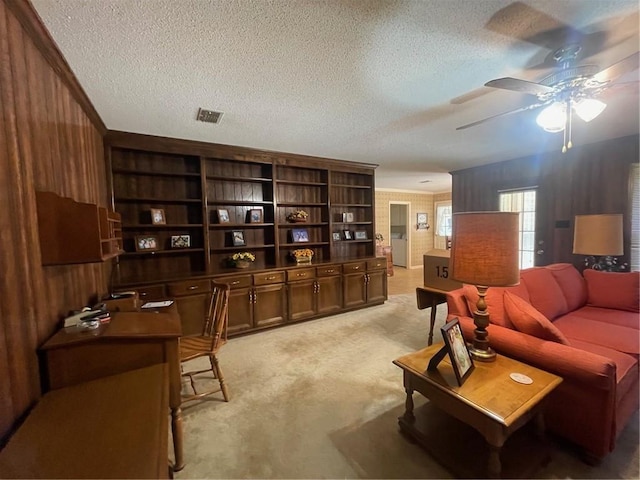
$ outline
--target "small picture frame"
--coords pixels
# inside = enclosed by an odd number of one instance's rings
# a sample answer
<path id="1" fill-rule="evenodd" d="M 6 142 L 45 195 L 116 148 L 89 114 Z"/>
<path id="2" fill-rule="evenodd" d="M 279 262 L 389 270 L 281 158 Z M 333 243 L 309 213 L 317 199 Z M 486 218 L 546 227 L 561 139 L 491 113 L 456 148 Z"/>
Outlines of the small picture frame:
<path id="1" fill-rule="evenodd" d="M 428 229 L 429 228 L 428 221 L 428 214 L 426 213 L 417 213 L 417 229 L 419 230 L 424 229 Z"/>
<path id="2" fill-rule="evenodd" d="M 344 240 L 353 240 L 353 236 L 351 231 L 349 230 L 343 230 L 343 236 Z"/>
<path id="3" fill-rule="evenodd" d="M 296 228 L 291 230 L 291 235 L 293 244 L 294 243 L 298 243 L 309 242 L 309 239 L 308 230 L 304 228 Z"/>
<path id="4" fill-rule="evenodd" d="M 363 230 L 361 231 L 355 231 L 354 234 L 354 239 L 357 240 L 366 240 L 367 238 L 367 232 Z"/>
<path id="5" fill-rule="evenodd" d="M 159 250 L 160 243 L 157 235 L 135 235 L 135 246 L 136 252 L 156 251 Z"/>
<path id="6" fill-rule="evenodd" d="M 244 236 L 244 232 L 241 230 L 236 230 L 232 231 L 232 242 L 233 246 L 242 246 L 246 245 L 245 239 Z"/>
<path id="7" fill-rule="evenodd" d="M 165 213 L 164 209 L 160 209 L 152 208 L 150 210 L 152 224 L 157 225 L 166 224 L 166 220 Z"/>
<path id="8" fill-rule="evenodd" d="M 230 222 L 230 218 L 229 213 L 227 209 L 217 209 L 218 222 L 221 223 L 228 223 Z"/>
<path id="9" fill-rule="evenodd" d="M 459 386 L 461 386 L 474 369 L 475 367 L 469 352 L 460 327 L 459 320 L 456 316 L 441 328 L 443 339 Z"/>
<path id="10" fill-rule="evenodd" d="M 188 248 L 191 246 L 190 241 L 190 235 L 174 235 L 172 236 L 171 237 L 171 248 Z"/>
<path id="11" fill-rule="evenodd" d="M 354 221 L 354 213 L 352 212 L 343 212 L 342 215 L 342 222 L 345 223 L 350 223 Z"/>
<path id="12" fill-rule="evenodd" d="M 342 240 L 340 232 L 334 232 L 332 235 L 333 241 L 340 241 Z"/>
<path id="13" fill-rule="evenodd" d="M 248 213 L 249 219 L 249 223 L 263 223 L 263 211 L 260 209 L 250 209 Z"/>

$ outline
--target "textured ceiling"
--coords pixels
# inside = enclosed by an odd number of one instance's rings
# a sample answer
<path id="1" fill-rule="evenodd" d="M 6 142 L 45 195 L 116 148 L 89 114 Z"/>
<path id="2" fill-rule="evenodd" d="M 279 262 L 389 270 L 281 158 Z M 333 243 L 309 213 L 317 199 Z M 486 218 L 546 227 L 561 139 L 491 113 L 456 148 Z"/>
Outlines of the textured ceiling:
<path id="1" fill-rule="evenodd" d="M 456 132 L 455 127 L 531 103 L 532 97 L 519 93 L 482 87 L 491 78 L 510 76 L 538 82 L 552 71 L 542 63 L 552 50 L 527 37 L 561 21 L 598 40 L 583 63 L 594 63 L 604 68 L 638 51 L 638 1 L 575 1 L 429 0 L 403 1 L 325 0 L 31 0 L 107 127 L 111 129 L 379 164 L 377 187 L 430 192 L 450 190 L 449 171 L 562 148 L 562 134 L 545 133 L 535 125 L 535 112 L 525 112 Z M 594 122 L 574 125 L 574 145 L 638 133 L 638 86 L 607 97 L 608 108 Z M 218 126 L 195 121 L 198 107 L 225 112 Z M 638 70 L 626 75 L 624 80 L 638 80 Z"/>

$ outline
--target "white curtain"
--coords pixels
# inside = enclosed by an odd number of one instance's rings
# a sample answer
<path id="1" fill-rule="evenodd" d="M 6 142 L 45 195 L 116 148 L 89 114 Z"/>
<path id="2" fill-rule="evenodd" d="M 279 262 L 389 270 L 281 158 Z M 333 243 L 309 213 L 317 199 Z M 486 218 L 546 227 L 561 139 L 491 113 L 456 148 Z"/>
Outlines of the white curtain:
<path id="1" fill-rule="evenodd" d="M 636 163 L 631 166 L 632 207 L 631 230 L 631 245 L 630 260 L 631 264 L 630 269 L 632 271 L 636 271 L 640 270 L 640 163 Z"/>
<path id="2" fill-rule="evenodd" d="M 436 235 L 443 237 L 451 236 L 451 226 L 452 208 L 451 204 L 442 204 L 436 206 Z"/>

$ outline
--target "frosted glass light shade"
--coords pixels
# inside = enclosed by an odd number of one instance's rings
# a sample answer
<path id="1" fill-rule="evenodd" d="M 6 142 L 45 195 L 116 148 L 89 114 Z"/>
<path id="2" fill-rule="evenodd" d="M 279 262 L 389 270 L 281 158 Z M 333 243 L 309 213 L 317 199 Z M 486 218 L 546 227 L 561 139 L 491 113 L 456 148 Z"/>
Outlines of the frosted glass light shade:
<path id="1" fill-rule="evenodd" d="M 620 256 L 624 254 L 623 243 L 623 214 L 600 214 L 596 215 L 575 215 L 573 253 L 592 256 Z"/>
<path id="2" fill-rule="evenodd" d="M 579 117 L 586 122 L 588 122 L 592 120 L 602 113 L 607 106 L 604 102 L 594 99 L 585 98 L 573 104 L 573 108 Z"/>
<path id="3" fill-rule="evenodd" d="M 469 212 L 453 214 L 452 237 L 452 247 L 450 257 L 450 263 L 453 279 L 465 283 L 488 287 L 493 286 L 504 286 L 515 285 L 519 283 L 519 213 L 515 212 Z"/>
<path id="4" fill-rule="evenodd" d="M 566 124 L 567 116 L 566 105 L 562 102 L 554 102 L 553 104 L 543 109 L 536 119 L 537 124 L 545 130 L 552 133 L 556 133 L 564 130 Z"/>

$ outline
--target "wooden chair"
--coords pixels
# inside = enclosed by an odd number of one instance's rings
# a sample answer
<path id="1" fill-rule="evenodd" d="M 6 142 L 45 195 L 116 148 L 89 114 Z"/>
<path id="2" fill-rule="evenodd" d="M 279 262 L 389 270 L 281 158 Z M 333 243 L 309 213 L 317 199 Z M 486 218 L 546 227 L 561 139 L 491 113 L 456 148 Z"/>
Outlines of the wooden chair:
<path id="1" fill-rule="evenodd" d="M 227 341 L 228 302 L 230 289 L 228 285 L 212 282 L 213 290 L 211 294 L 202 334 L 195 336 L 180 337 L 180 357 L 183 377 L 189 377 L 193 395 L 182 395 L 182 402 L 195 400 L 214 393 L 221 392 L 225 401 L 229 402 L 229 397 L 223 374 L 218 361 L 217 354 L 219 350 Z M 219 380 L 219 388 L 202 392 L 197 392 L 194 376 L 210 371 L 213 373 L 213 378 Z M 184 372 L 185 362 L 204 356 L 209 356 L 210 368 Z"/>

